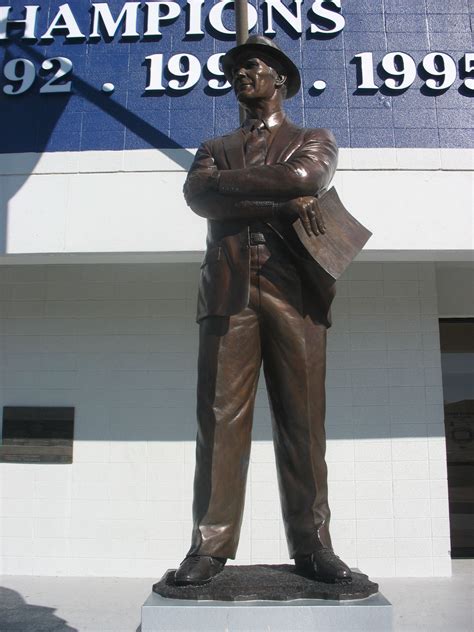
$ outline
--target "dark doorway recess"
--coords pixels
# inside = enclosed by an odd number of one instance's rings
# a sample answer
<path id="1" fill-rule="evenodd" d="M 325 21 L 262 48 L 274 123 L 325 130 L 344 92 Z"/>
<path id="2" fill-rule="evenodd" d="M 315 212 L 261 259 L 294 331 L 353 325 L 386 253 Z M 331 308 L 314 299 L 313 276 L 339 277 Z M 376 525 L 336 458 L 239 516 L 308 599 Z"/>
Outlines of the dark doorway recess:
<path id="1" fill-rule="evenodd" d="M 440 318 L 440 334 L 445 420 L 450 516 L 451 558 L 474 558 L 474 318 Z"/>

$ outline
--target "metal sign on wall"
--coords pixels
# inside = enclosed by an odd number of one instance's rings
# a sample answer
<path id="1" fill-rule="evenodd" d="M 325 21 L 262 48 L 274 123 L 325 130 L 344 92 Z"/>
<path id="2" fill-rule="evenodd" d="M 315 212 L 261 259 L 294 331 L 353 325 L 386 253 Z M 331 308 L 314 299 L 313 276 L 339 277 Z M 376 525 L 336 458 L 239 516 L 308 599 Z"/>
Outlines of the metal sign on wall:
<path id="1" fill-rule="evenodd" d="M 112 0 L 106 2 L 38 0 L 33 4 L 0 1 L 0 152 L 115 150 L 155 147 L 195 147 L 205 138 L 234 129 L 239 124 L 235 99 L 220 69 L 220 56 L 235 42 L 233 0 L 198 0 L 127 2 Z M 302 70 L 302 91 L 287 104 L 291 119 L 307 126 L 332 128 L 342 147 L 469 147 L 472 143 L 469 120 L 470 99 L 474 93 L 474 56 L 471 38 L 470 0 L 252 0 L 249 4 L 249 29 L 274 38 Z"/>

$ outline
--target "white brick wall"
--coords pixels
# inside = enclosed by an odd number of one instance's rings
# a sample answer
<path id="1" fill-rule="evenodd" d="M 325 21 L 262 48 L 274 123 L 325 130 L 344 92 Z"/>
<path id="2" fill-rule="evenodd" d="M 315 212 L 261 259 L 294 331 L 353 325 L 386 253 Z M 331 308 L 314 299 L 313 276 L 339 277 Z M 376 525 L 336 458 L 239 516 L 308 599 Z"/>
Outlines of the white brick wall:
<path id="1" fill-rule="evenodd" d="M 3 573 L 10 574 L 157 576 L 180 561 L 189 547 L 195 425 L 195 370 L 198 332 L 194 320 L 198 266 L 193 264 L 0 266 L 2 377 L 2 405 L 65 405 L 77 407 L 73 465 L 0 465 Z M 336 551 L 350 564 L 376 576 L 429 576 L 450 574 L 449 528 L 435 275 L 434 264 L 355 263 L 339 284 L 328 351 L 328 454 L 333 537 Z M 288 560 L 280 515 L 268 408 L 262 380 L 258 396 L 247 502 L 238 559 L 240 563 L 275 562 Z"/>

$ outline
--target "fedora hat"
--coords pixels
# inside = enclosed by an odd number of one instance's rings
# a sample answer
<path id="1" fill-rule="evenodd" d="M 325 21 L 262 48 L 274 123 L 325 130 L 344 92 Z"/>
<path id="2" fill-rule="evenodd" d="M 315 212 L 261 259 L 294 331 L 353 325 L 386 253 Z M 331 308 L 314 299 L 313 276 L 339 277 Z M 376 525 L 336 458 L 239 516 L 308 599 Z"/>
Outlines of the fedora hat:
<path id="1" fill-rule="evenodd" d="M 224 74 L 228 81 L 232 84 L 232 70 L 236 62 L 243 57 L 257 56 L 273 67 L 279 72 L 287 76 L 286 83 L 287 91 L 286 98 L 291 98 L 299 91 L 301 83 L 300 74 L 298 69 L 295 65 L 277 45 L 271 40 L 261 35 L 253 35 L 248 38 L 246 42 L 231 49 L 222 57 L 221 61 Z"/>

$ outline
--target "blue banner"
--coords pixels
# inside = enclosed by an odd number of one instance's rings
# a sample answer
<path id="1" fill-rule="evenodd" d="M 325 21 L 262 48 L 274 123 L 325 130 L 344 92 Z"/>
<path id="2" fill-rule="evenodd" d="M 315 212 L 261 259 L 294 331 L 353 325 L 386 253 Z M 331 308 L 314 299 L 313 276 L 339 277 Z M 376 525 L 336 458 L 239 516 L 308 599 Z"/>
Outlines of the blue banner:
<path id="1" fill-rule="evenodd" d="M 196 147 L 204 139 L 230 131 L 238 125 L 238 111 L 233 92 L 220 71 L 219 57 L 235 43 L 233 2 L 200 0 L 156 2 L 30 0 L 32 4 L 0 1 L 0 149 L 1 153 Z M 330 0 L 309 1 L 267 0 L 249 2 L 249 20 L 252 30 L 274 38 L 302 71 L 302 91 L 287 103 L 289 115 L 296 124 L 332 128 L 341 147 L 456 147 L 465 148 L 473 146 L 469 117 L 474 85 L 474 61 L 469 0 Z"/>

